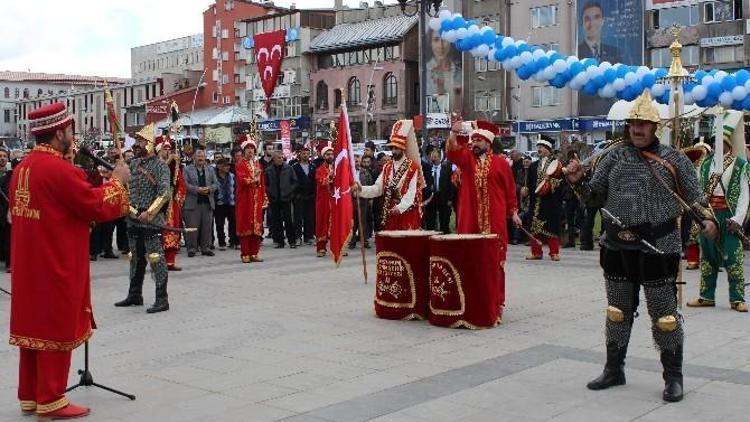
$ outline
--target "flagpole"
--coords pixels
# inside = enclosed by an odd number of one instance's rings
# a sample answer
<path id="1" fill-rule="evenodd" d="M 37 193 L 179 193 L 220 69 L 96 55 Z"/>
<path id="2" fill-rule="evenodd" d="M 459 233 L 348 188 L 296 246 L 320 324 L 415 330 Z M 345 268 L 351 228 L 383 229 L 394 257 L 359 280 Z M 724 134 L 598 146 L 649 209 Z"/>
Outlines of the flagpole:
<path id="1" fill-rule="evenodd" d="M 363 269 L 364 283 L 366 286 L 368 283 L 368 276 L 366 258 L 365 243 L 365 239 L 363 217 L 360 201 L 358 193 L 355 196 L 358 218 L 358 227 L 360 242 L 360 248 L 361 252 Z"/>

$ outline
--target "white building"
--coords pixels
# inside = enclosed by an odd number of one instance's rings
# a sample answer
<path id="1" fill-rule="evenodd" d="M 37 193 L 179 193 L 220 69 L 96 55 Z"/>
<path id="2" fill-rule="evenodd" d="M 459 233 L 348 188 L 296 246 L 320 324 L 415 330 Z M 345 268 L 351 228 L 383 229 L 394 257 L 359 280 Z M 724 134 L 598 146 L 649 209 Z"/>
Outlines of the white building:
<path id="1" fill-rule="evenodd" d="M 182 74 L 186 71 L 203 71 L 203 56 L 204 34 L 196 34 L 179 38 L 131 48 L 131 76 L 136 79 L 159 77 L 166 73 Z"/>
<path id="2" fill-rule="evenodd" d="M 103 85 L 105 80 L 113 86 L 125 83 L 128 79 L 72 75 L 22 72 L 2 71 L 0 75 L 0 136 L 18 136 L 17 130 L 18 126 L 17 103 L 26 102 L 46 96 L 59 95 L 67 93 L 74 89 L 79 90 L 92 88 Z"/>

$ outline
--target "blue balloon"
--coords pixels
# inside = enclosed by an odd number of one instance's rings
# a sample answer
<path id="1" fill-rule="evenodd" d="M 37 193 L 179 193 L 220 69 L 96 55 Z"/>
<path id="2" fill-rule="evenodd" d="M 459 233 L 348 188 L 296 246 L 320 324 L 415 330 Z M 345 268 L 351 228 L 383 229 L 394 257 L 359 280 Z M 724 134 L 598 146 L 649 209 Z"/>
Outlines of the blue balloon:
<path id="1" fill-rule="evenodd" d="M 533 74 L 532 70 L 527 66 L 529 65 L 522 65 L 522 66 L 518 68 L 516 72 L 517 72 L 518 77 L 522 80 L 528 80 Z"/>
<path id="2" fill-rule="evenodd" d="M 731 106 L 732 109 L 740 111 L 743 110 L 742 102 L 740 101 L 733 101 L 732 105 Z"/>
<path id="3" fill-rule="evenodd" d="M 519 55 L 524 52 L 528 51 L 529 52 L 533 51 L 532 50 L 531 46 L 524 42 L 517 46 L 517 54 Z"/>
<path id="4" fill-rule="evenodd" d="M 497 50 L 500 50 L 504 48 L 502 44 L 503 42 L 503 38 L 504 37 L 500 36 L 496 38 L 494 42 L 494 45 Z"/>
<path id="5" fill-rule="evenodd" d="M 653 73 L 649 73 L 645 75 L 644 75 L 641 81 L 643 86 L 647 88 L 649 88 L 655 84 L 656 82 L 656 77 Z"/>
<path id="6" fill-rule="evenodd" d="M 558 52 L 553 52 L 549 57 L 550 63 L 553 63 L 558 60 L 561 59 L 565 60 L 565 57 L 563 56 Z"/>
<path id="7" fill-rule="evenodd" d="M 497 39 L 497 35 L 493 32 L 495 31 L 484 31 L 481 37 L 483 43 L 489 45 L 493 45 Z"/>
<path id="8" fill-rule="evenodd" d="M 451 20 L 442 20 L 440 26 L 439 31 L 442 35 L 442 33 L 453 29 L 453 21 Z"/>
<path id="9" fill-rule="evenodd" d="M 579 61 L 575 61 L 577 62 L 572 63 L 570 67 L 571 77 L 574 77 L 584 70 L 584 65 Z"/>
<path id="10" fill-rule="evenodd" d="M 695 72 L 694 76 L 696 79 L 696 80 L 700 82 L 707 74 L 704 70 L 699 70 Z"/>
<path id="11" fill-rule="evenodd" d="M 517 55 L 518 55 L 517 47 L 515 45 L 511 45 L 507 47 L 502 50 L 506 52 L 504 53 L 505 59 L 511 59 Z"/>
<path id="12" fill-rule="evenodd" d="M 596 95 L 598 90 L 596 86 L 593 81 L 588 81 L 584 86 L 582 90 L 585 94 L 592 96 Z"/>
<path id="13" fill-rule="evenodd" d="M 495 59 L 499 62 L 503 62 L 506 58 L 505 54 L 505 49 L 500 49 L 502 50 L 496 50 L 495 53 Z"/>
<path id="14" fill-rule="evenodd" d="M 738 87 L 740 85 L 745 85 L 745 84 L 749 79 L 750 81 L 750 72 L 744 69 L 742 69 L 735 73 L 735 76 Z"/>
<path id="15" fill-rule="evenodd" d="M 597 66 L 599 64 L 598 63 L 595 59 L 591 58 L 587 58 L 583 60 L 584 69 L 586 69 L 593 66 Z"/>
<path id="16" fill-rule="evenodd" d="M 615 81 L 617 78 L 617 72 L 612 68 L 606 69 L 603 75 L 607 82 L 607 83 L 611 83 Z"/>
<path id="17" fill-rule="evenodd" d="M 482 44 L 483 40 L 482 41 L 482 37 L 480 34 L 476 34 L 469 37 L 469 41 L 470 49 L 478 46 Z"/>
<path id="18" fill-rule="evenodd" d="M 549 84 L 557 88 L 562 88 L 565 86 L 566 82 L 562 74 L 559 74 L 549 81 Z"/>
<path id="19" fill-rule="evenodd" d="M 550 64 L 550 60 L 548 57 L 544 56 L 545 57 L 542 57 L 536 61 L 537 69 L 538 70 L 542 70 L 547 68 Z"/>
<path id="20" fill-rule="evenodd" d="M 723 90 L 732 92 L 731 91 L 737 86 L 737 81 L 736 77 L 732 75 L 727 75 L 721 82 L 721 86 Z"/>
<path id="21" fill-rule="evenodd" d="M 467 27 L 467 23 L 464 18 L 459 16 L 460 17 L 455 17 L 453 20 L 453 29 L 465 28 Z"/>
<path id="22" fill-rule="evenodd" d="M 750 96 L 749 94 L 742 102 L 742 106 L 744 110 L 746 110 L 750 109 Z"/>
<path id="23" fill-rule="evenodd" d="M 663 68 L 659 68 L 655 70 L 655 75 L 657 79 L 666 77 L 668 73 L 667 69 Z"/>
<path id="24" fill-rule="evenodd" d="M 616 74 L 617 78 L 624 78 L 625 76 L 628 72 L 628 66 L 622 65 L 624 66 L 619 66 L 616 71 Z"/>
<path id="25" fill-rule="evenodd" d="M 600 76 L 596 76 L 593 80 L 593 83 L 597 90 L 605 86 L 607 82 L 605 77 L 603 76 L 605 75 L 598 75 Z"/>
<path id="26" fill-rule="evenodd" d="M 460 51 L 465 52 L 463 51 L 467 51 L 471 48 L 469 47 L 468 46 L 468 39 L 460 39 L 462 40 L 458 40 L 455 44 L 455 47 Z"/>
<path id="27" fill-rule="evenodd" d="M 708 95 L 716 99 L 718 99 L 718 98 L 722 91 L 722 88 L 720 84 L 716 82 L 712 82 L 707 88 L 708 88 Z"/>

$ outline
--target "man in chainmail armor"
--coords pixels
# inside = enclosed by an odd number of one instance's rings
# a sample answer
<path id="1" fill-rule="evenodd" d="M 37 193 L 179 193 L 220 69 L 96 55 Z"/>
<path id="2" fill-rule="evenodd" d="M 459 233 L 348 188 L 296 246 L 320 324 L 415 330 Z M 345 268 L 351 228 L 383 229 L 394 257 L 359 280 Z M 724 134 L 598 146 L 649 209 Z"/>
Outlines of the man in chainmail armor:
<path id="1" fill-rule="evenodd" d="M 684 334 L 681 316 L 677 309 L 676 280 L 680 263 L 681 241 L 677 220 L 684 210 L 677 198 L 678 194 L 703 221 L 703 234 L 712 240 L 717 234 L 717 225 L 708 208 L 694 169 L 689 159 L 677 150 L 659 143 L 656 135 L 660 119 L 649 94 L 646 90 L 636 101 L 627 119 L 629 126 L 627 141 L 601 159 L 591 179 L 583 182 L 583 168 L 578 161 L 571 162 L 565 170 L 567 178 L 579 195 L 591 206 L 601 206 L 613 215 L 605 221 L 605 233 L 601 239 L 600 261 L 604 274 L 608 306 L 606 312 L 606 362 L 603 373 L 586 386 L 593 391 L 625 384 L 624 362 L 638 303 L 640 287 L 643 286 L 655 345 L 660 352 L 665 384 L 663 399 L 669 402 L 681 401 L 683 394 L 682 363 Z"/>
<path id="2" fill-rule="evenodd" d="M 146 311 L 150 314 L 169 310 L 167 290 L 168 272 L 161 240 L 161 229 L 165 224 L 164 209 L 171 199 L 170 170 L 166 163 L 155 156 L 154 129 L 152 123 L 136 134 L 137 144 L 137 157 L 130 162 L 131 177 L 129 187 L 131 207 L 128 222 L 128 236 L 130 252 L 130 283 L 128 296 L 123 300 L 114 304 L 118 307 L 143 306 L 142 290 L 147 262 L 150 264 L 156 287 L 155 303 Z"/>

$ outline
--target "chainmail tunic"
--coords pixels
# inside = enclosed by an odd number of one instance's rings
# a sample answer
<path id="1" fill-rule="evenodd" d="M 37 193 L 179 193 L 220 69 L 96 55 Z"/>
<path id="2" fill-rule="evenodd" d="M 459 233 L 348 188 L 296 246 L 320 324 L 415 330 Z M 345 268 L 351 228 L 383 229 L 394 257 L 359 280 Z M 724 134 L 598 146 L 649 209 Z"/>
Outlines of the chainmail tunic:
<path id="1" fill-rule="evenodd" d="M 580 191 L 588 202 L 604 207 L 618 218 L 627 227 L 649 224 L 655 226 L 675 219 L 683 213 L 682 207 L 662 183 L 656 180 L 652 172 L 639 156 L 639 150 L 634 146 L 627 144 L 608 153 L 599 163 L 591 179 L 580 186 Z M 706 203 L 692 163 L 684 154 L 673 148 L 655 143 L 646 149 L 672 164 L 679 178 L 683 198 L 690 206 L 696 202 Z M 681 234 L 676 227 L 671 232 L 657 239 L 653 242 L 656 247 L 665 253 L 681 253 Z M 665 182 L 676 192 L 674 177 L 661 163 L 651 161 L 652 166 Z M 602 244 L 613 250 L 619 249 L 611 242 L 607 242 L 606 233 L 601 238 Z"/>
<path id="2" fill-rule="evenodd" d="M 147 210 L 159 196 L 165 195 L 169 196 L 171 191 L 170 184 L 170 171 L 166 163 L 162 161 L 155 156 L 133 159 L 130 164 L 130 168 L 131 176 L 129 184 L 129 190 L 131 206 L 141 212 Z M 165 224 L 165 217 L 163 212 L 158 212 L 152 222 L 158 224 Z M 132 226 L 143 226 L 132 219 L 128 219 L 128 224 Z"/>

